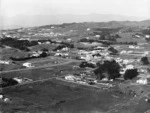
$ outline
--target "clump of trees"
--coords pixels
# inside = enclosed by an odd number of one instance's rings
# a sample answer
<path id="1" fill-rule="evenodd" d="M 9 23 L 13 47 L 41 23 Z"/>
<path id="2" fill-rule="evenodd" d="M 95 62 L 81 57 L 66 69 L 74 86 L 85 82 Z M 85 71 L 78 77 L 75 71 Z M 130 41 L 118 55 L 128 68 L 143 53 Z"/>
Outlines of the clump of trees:
<path id="1" fill-rule="evenodd" d="M 18 82 L 12 78 L 1 78 L 2 84 L 0 84 L 0 88 L 11 86 L 19 84 L 18 83 Z"/>
<path id="2" fill-rule="evenodd" d="M 148 29 L 143 29 L 142 32 L 144 35 L 150 35 L 150 27 L 149 25 Z"/>
<path id="3" fill-rule="evenodd" d="M 132 79 L 138 76 L 138 70 L 136 69 L 127 69 L 125 72 L 124 76 L 123 76 L 125 80 Z"/>
<path id="4" fill-rule="evenodd" d="M 118 38 L 122 38 L 117 34 L 113 34 L 117 32 L 122 28 L 97 28 L 95 29 L 94 30 L 93 35 L 100 35 L 100 40 L 107 40 L 116 42 L 117 37 Z"/>
<path id="5" fill-rule="evenodd" d="M 120 72 L 120 68 L 121 68 L 119 64 L 114 60 L 109 61 L 107 60 L 102 63 L 98 63 L 97 66 L 98 64 L 98 68 L 94 70 L 94 72 L 97 78 L 100 79 L 106 78 L 110 79 L 114 79 L 120 77 L 120 73 L 118 72 Z"/>
<path id="6" fill-rule="evenodd" d="M 85 62 L 86 61 L 82 62 L 81 63 L 79 66 L 81 68 L 90 67 L 91 68 L 95 68 L 97 66 L 91 63 Z"/>
<path id="7" fill-rule="evenodd" d="M 116 42 L 116 44 L 125 45 L 137 45 L 137 42 Z"/>
<path id="8" fill-rule="evenodd" d="M 11 38 L 4 38 L 0 40 L 0 43 L 3 45 L 9 46 L 15 48 L 26 51 L 29 51 L 28 47 L 38 45 L 38 42 L 36 41 L 20 40 L 19 40 Z"/>
<path id="9" fill-rule="evenodd" d="M 40 58 L 49 56 L 47 55 L 49 54 L 45 51 L 42 52 L 42 53 L 37 56 L 33 56 L 32 53 L 30 56 L 26 57 L 22 57 L 18 58 L 19 57 L 15 58 L 17 57 L 10 57 L 11 60 L 16 61 L 23 61 L 35 58 Z"/>
<path id="10" fill-rule="evenodd" d="M 147 57 L 142 57 L 141 59 L 141 63 L 144 65 L 148 65 L 149 63 L 149 61 Z"/>
<path id="11" fill-rule="evenodd" d="M 54 49 L 52 50 L 55 51 L 60 50 L 66 47 L 70 48 L 74 48 L 74 44 L 67 43 L 63 42 L 61 42 L 61 44 Z"/>

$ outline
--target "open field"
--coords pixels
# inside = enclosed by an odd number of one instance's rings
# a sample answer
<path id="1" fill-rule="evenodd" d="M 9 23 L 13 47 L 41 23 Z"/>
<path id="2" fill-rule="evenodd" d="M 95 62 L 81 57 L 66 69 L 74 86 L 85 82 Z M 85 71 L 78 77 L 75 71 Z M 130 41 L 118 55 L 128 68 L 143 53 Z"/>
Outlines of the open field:
<path id="1" fill-rule="evenodd" d="M 2 111 L 16 112 L 19 111 L 26 112 L 30 111 L 30 113 L 38 113 L 43 112 L 47 113 L 50 112 L 63 113 L 61 112 L 68 113 L 72 113 L 76 112 L 81 113 L 91 113 L 95 112 L 110 113 L 125 113 L 128 111 L 134 113 L 139 113 L 147 111 L 149 108 L 149 104 L 144 102 L 143 99 L 139 100 L 138 101 L 131 96 L 127 94 L 120 93 L 114 90 L 115 91 L 112 90 L 108 91 L 102 90 L 98 92 L 93 90 L 92 91 L 87 88 L 88 89 L 79 86 L 81 85 L 71 85 L 70 87 L 69 83 L 65 84 L 54 79 L 50 80 L 48 80 L 43 82 L 39 82 L 31 84 L 28 85 L 28 84 L 11 88 L 4 89 L 3 91 L 8 97 L 12 97 L 12 102 L 10 107 L 10 104 L 1 104 L 2 108 Z"/>
<path id="2" fill-rule="evenodd" d="M 92 112 L 93 110 L 101 112 L 105 112 L 117 104 L 127 102 L 131 97 L 127 95 L 121 95 L 117 93 L 113 93 L 105 91 L 103 91 L 99 93 L 89 91 L 84 89 L 79 86 L 74 87 L 66 86 L 54 80 L 49 80 L 51 81 L 40 82 L 28 85 L 20 86 L 17 87 L 4 89 L 3 91 L 6 95 L 14 98 L 14 103 L 17 98 L 22 102 L 16 103 L 20 106 L 15 106 L 15 102 L 9 109 L 9 105 L 4 106 L 2 105 L 3 110 L 2 111 L 8 110 L 13 112 L 14 111 L 16 112 L 17 110 L 35 112 L 35 108 L 36 108 L 36 112 L 40 112 L 42 110 L 49 112 L 49 111 L 72 113 L 77 111 L 80 112 Z M 117 96 L 117 98 L 114 97 Z"/>
<path id="3" fill-rule="evenodd" d="M 0 77 L 12 78 L 13 77 L 25 77 L 35 80 L 49 78 L 53 76 L 60 76 L 69 72 L 69 73 L 73 73 L 79 71 L 77 72 L 82 71 L 86 70 L 84 69 L 77 69 L 79 68 L 74 69 L 73 66 L 77 64 L 79 64 L 79 62 L 69 62 L 71 63 L 67 63 L 63 65 L 49 66 L 36 68 L 34 69 L 35 68 L 31 69 L 33 68 L 29 69 L 24 69 L 20 71 L 21 70 L 11 71 L 10 71 L 3 73 L 4 72 L 0 73 Z"/>

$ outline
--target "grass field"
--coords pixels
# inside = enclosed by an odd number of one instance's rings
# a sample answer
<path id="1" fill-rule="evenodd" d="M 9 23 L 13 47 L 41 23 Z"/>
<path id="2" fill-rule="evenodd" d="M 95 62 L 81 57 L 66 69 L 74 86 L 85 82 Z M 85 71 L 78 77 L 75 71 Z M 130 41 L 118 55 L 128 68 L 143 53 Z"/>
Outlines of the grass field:
<path id="1" fill-rule="evenodd" d="M 72 63 L 61 65 L 59 65 L 51 67 L 46 67 L 35 69 L 24 70 L 20 71 L 15 71 L 6 73 L 2 73 L 1 72 L 0 77 L 12 78 L 13 77 L 25 77 L 35 80 L 43 79 L 47 78 L 51 78 L 53 76 L 59 76 L 57 75 L 61 76 L 64 75 L 68 73 L 73 73 L 83 71 L 86 69 L 74 68 L 73 67 L 73 66 L 78 65 L 79 65 L 79 62 L 74 62 Z"/>
<path id="2" fill-rule="evenodd" d="M 84 89 L 80 87 L 80 85 L 73 87 L 68 86 L 64 85 L 61 82 L 53 80 L 49 80 L 44 82 L 40 82 L 28 85 L 20 86 L 19 86 L 12 88 L 4 89 L 3 91 L 7 96 L 12 97 L 13 97 L 12 102 L 14 102 L 14 104 L 10 106 L 8 105 L 3 105 L 2 103 L 2 111 L 16 112 L 19 111 L 29 111 L 32 113 L 39 112 L 37 113 L 43 112 L 47 113 L 51 112 L 60 113 L 77 113 L 75 112 L 82 113 L 105 112 L 111 109 L 116 105 L 125 103 L 132 98 L 128 95 L 124 95 L 116 92 L 112 92 L 104 91 L 96 92 L 89 90 Z M 18 103 L 15 102 L 17 101 Z"/>

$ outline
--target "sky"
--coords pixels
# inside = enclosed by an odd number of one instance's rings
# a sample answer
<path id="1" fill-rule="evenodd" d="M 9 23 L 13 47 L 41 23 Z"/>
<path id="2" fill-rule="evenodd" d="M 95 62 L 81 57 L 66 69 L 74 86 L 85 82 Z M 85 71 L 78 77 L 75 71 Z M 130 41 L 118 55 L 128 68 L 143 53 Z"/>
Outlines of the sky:
<path id="1" fill-rule="evenodd" d="M 0 15 L 2 16 L 6 16 L 10 17 L 18 15 L 39 15 L 62 14 L 78 14 L 82 15 L 93 14 L 112 14 L 128 16 L 145 17 L 150 17 L 150 0 L 0 0 Z"/>

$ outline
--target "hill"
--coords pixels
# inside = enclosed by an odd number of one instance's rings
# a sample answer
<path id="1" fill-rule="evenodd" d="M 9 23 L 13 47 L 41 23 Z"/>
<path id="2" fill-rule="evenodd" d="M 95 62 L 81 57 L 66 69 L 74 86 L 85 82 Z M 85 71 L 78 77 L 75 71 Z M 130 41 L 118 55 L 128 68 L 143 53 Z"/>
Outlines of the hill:
<path id="1" fill-rule="evenodd" d="M 127 21 L 123 24 L 132 24 L 129 21 L 140 21 L 148 18 L 135 17 L 131 17 L 119 15 L 103 14 L 98 14 L 80 15 L 62 14 L 57 14 L 55 15 L 19 15 L 12 17 L 1 17 L 0 21 L 1 21 L 0 29 L 14 28 L 23 27 L 41 26 L 41 25 L 58 24 L 67 23 L 78 22 L 76 23 L 83 22 L 100 22 L 117 21 Z M 133 24 L 133 25 L 137 23 L 138 22 L 132 22 Z M 112 24 L 111 22 L 108 24 Z"/>

